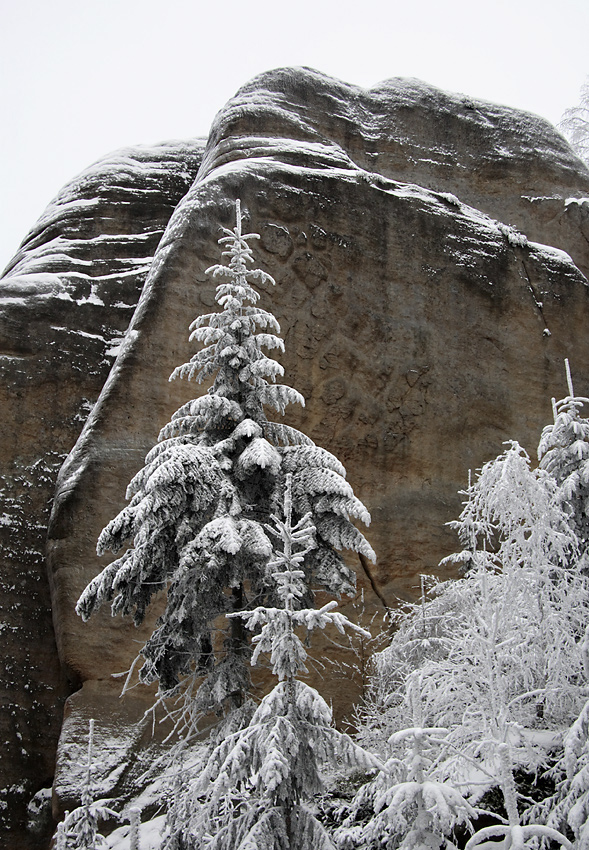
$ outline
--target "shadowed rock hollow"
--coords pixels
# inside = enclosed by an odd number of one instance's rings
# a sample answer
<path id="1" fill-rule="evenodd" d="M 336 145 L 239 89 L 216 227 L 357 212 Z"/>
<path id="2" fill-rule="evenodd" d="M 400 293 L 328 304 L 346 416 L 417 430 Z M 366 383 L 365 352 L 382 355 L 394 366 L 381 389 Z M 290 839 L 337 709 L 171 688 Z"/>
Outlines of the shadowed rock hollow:
<path id="1" fill-rule="evenodd" d="M 468 470 L 495 456 L 508 437 L 532 449 L 550 415 L 550 398 L 564 393 L 563 357 L 570 356 L 579 393 L 587 393 L 589 297 L 589 173 L 550 124 L 535 116 L 441 91 L 414 80 L 392 79 L 365 91 L 304 68 L 265 73 L 246 85 L 218 114 L 206 144 L 180 143 L 128 152 L 99 164 L 65 188 L 29 236 L 0 284 L 5 405 L 3 453 L 13 520 L 1 527 L 11 535 L 1 581 L 14 584 L 15 604 L 6 614 L 15 643 L 12 705 L 23 706 L 25 652 L 37 657 L 41 644 L 47 660 L 34 674 L 36 688 L 54 688 L 43 709 L 53 731 L 42 748 L 50 782 L 52 748 L 61 723 L 60 699 L 73 690 L 62 729 L 54 791 L 56 809 L 70 807 L 80 791 L 74 766 L 88 716 L 129 754 L 141 736 L 135 723 L 147 701 L 137 695 L 122 709 L 112 674 L 129 668 L 143 633 L 104 612 L 84 626 L 72 610 L 79 593 L 106 562 L 95 555 L 96 536 L 123 504 L 126 486 L 174 409 L 203 389 L 167 379 L 173 368 L 191 356 L 187 327 L 192 317 L 213 307 L 214 286 L 203 271 L 218 259 L 218 225 L 230 226 L 236 197 L 249 212 L 248 228 L 262 235 L 255 249 L 257 264 L 276 277 L 277 288 L 262 293 L 262 304 L 279 318 L 285 342 L 286 381 L 306 395 L 306 409 L 288 410 L 286 419 L 341 458 L 356 493 L 374 517 L 368 534 L 379 560 L 369 572 L 355 562 L 368 615 L 413 594 L 421 572 L 431 572 L 456 543 L 443 524 L 457 515 Z M 360 687 L 339 673 L 322 682 L 321 690 L 345 714 Z M 104 794 L 123 794 L 129 778 L 112 757 L 100 778 Z M 41 552 L 56 469 L 69 451 L 57 482 L 47 549 L 51 595 L 50 603 Z M 24 777 L 28 796 L 40 785 L 24 756 L 18 757 L 6 785 Z M 22 724 L 42 715 L 27 705 Z M 10 722 L 2 729 L 8 740 L 19 741 Z M 29 504 L 16 496 L 17 488 L 36 497 Z M 40 745 L 31 739 L 23 749 L 34 755 Z M 56 655 L 49 617 L 50 606 L 55 626 Z M 324 646 L 341 663 L 351 660 Z"/>

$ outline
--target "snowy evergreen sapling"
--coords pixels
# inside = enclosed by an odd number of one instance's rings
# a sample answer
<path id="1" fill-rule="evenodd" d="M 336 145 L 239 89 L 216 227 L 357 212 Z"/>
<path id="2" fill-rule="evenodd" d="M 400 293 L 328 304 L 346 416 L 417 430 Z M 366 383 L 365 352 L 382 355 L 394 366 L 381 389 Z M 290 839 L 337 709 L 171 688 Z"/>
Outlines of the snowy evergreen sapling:
<path id="1" fill-rule="evenodd" d="M 449 838 L 457 827 L 464 826 L 472 831 L 471 820 L 477 817 L 477 812 L 449 782 L 440 781 L 436 776 L 436 769 L 449 747 L 445 736 L 448 730 L 441 728 L 427 728 L 423 726 L 423 716 L 420 694 L 410 687 L 406 698 L 411 702 L 414 726 L 393 733 L 388 739 L 391 755 L 375 779 L 360 789 L 352 805 L 352 813 L 335 834 L 343 850 L 356 847 L 369 848 L 401 848 L 405 850 L 434 850 L 443 846 L 449 850 L 456 847 Z M 367 808 L 375 813 L 364 826 L 354 825 L 358 812 Z"/>
<path id="2" fill-rule="evenodd" d="M 254 283 L 275 283 L 265 271 L 247 269 L 253 258 L 248 241 L 259 236 L 243 233 L 240 203 L 236 204 L 236 226 L 219 240 L 229 264 L 217 264 L 207 270 L 219 283 L 215 294 L 220 310 L 197 318 L 191 325 L 192 337 L 204 347 L 171 375 L 201 382 L 215 376 L 209 392 L 184 404 L 161 431 L 159 444 L 147 455 L 145 466 L 130 483 L 127 494 L 131 502 L 107 525 L 98 542 L 99 554 L 110 548 L 116 553 L 133 540 L 133 544 L 88 585 L 78 603 L 77 610 L 85 620 L 105 601 L 112 600 L 112 613 L 134 614 L 136 625 L 142 622 L 148 605 L 156 593 L 167 590 L 166 608 L 141 653 L 144 660 L 139 679 L 147 683 L 157 680 L 163 697 L 183 692 L 185 711 L 177 722 L 192 729 L 202 712 L 240 705 L 249 686 L 249 656 L 248 633 L 241 618 L 222 619 L 222 615 L 272 602 L 277 592 L 266 570 L 273 547 L 265 524 L 280 507 L 285 475 L 292 474 L 293 514 L 300 518 L 310 510 L 316 530 L 315 547 L 306 554 L 301 567 L 305 575 L 305 604 L 311 605 L 313 585 L 337 594 L 353 592 L 355 574 L 345 565 L 338 550 L 348 548 L 373 560 L 374 552 L 350 520 L 357 517 L 368 524 L 370 516 L 345 479 L 345 470 L 338 460 L 295 429 L 267 420 L 265 406 L 282 414 L 287 404 L 304 401 L 296 390 L 273 382 L 284 370 L 261 349 L 284 349 L 275 316 L 259 307 Z"/>
<path id="3" fill-rule="evenodd" d="M 540 467 L 550 473 L 559 485 L 562 504 L 569 516 L 569 521 L 577 536 L 583 563 L 589 559 L 589 421 L 579 415 L 583 406 L 589 404 L 589 399 L 575 396 L 568 359 L 564 361 L 569 395 L 560 401 L 553 400 L 554 423 L 544 427 L 538 449 L 538 456 Z M 589 562 L 584 567 L 589 570 Z"/>
<path id="4" fill-rule="evenodd" d="M 106 840 L 98 831 L 99 820 L 119 819 L 118 814 L 100 801 L 94 801 L 93 773 L 94 745 L 94 720 L 90 719 L 89 724 L 87 758 L 87 765 L 84 784 L 82 792 L 81 806 L 71 811 L 66 813 L 64 820 L 60 823 L 57 832 L 57 850 L 97 850 L 101 847 L 106 847 Z"/>
<path id="5" fill-rule="evenodd" d="M 229 613 L 229 617 L 243 619 L 248 629 L 255 632 L 252 664 L 256 664 L 261 653 L 268 653 L 279 683 L 261 702 L 247 726 L 222 740 L 213 750 L 204 769 L 192 783 L 188 793 L 191 801 L 175 807 L 169 822 L 165 849 L 180 846 L 211 850 L 305 850 L 335 850 L 330 837 L 309 806 L 310 800 L 323 789 L 321 769 L 323 763 L 333 766 L 341 764 L 365 770 L 381 767 L 377 760 L 333 727 L 330 709 L 317 691 L 297 678 L 304 671 L 307 652 L 297 632 L 302 628 L 308 633 L 331 624 L 342 632 L 347 628 L 363 631 L 334 609 L 336 602 L 329 602 L 320 609 L 300 608 L 301 601 L 307 596 L 305 571 L 301 568 L 316 539 L 310 511 L 295 522 L 293 518 L 293 475 L 286 476 L 283 519 L 275 516 L 266 531 L 279 542 L 267 568 L 275 583 L 279 605 L 275 607 L 259 606 L 251 611 Z"/>

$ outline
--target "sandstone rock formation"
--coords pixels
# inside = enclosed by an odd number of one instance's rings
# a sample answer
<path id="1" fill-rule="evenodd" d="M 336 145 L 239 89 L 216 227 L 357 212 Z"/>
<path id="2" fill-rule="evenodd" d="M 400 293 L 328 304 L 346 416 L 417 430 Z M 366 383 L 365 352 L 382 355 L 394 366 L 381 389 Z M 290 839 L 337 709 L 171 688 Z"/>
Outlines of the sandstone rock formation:
<path id="1" fill-rule="evenodd" d="M 550 397 L 564 393 L 563 357 L 570 356 L 579 393 L 586 393 L 589 362 L 589 173 L 550 124 L 534 116 L 440 91 L 415 80 L 393 79 L 365 91 L 304 68 L 264 73 L 242 88 L 217 116 L 196 174 L 201 145 L 188 144 L 148 149 L 133 175 L 147 171 L 148 190 L 112 169 L 109 177 L 91 176 L 64 189 L 72 209 L 59 219 L 67 241 L 53 234 L 51 207 L 31 236 L 2 285 L 6 303 L 5 386 L 9 399 L 4 452 L 17 486 L 30 488 L 37 459 L 54 465 L 26 513 L 27 533 L 20 519 L 11 526 L 14 556 L 2 569 L 3 582 L 24 573 L 25 552 L 33 551 L 37 597 L 22 608 L 36 611 L 49 636 L 48 603 L 39 551 L 46 523 L 45 507 L 56 466 L 68 451 L 104 380 L 104 387 L 60 473 L 52 512 L 47 553 L 57 648 L 68 681 L 62 681 L 48 639 L 42 638 L 55 673 L 35 680 L 61 696 L 83 685 L 69 702 L 59 749 L 55 809 L 71 804 L 77 791 L 71 780 L 72 754 L 89 715 L 124 742 L 140 735 L 133 725 L 142 701 L 111 718 L 118 681 L 110 676 L 130 666 L 142 634 L 106 613 L 84 626 L 72 611 L 81 589 L 105 564 L 94 555 L 98 532 L 123 504 L 126 485 L 175 407 L 203 389 L 166 381 L 173 367 L 191 356 L 186 327 L 194 315 L 211 309 L 214 289 L 204 270 L 217 260 L 218 225 L 229 225 L 237 196 L 250 213 L 249 228 L 262 234 L 256 260 L 278 280 L 276 290 L 263 293 L 264 306 L 280 319 L 286 346 L 286 380 L 306 395 L 306 409 L 289 411 L 288 420 L 344 461 L 352 486 L 374 516 L 369 536 L 379 558 L 374 569 L 355 563 L 369 609 L 377 611 L 413 594 L 419 572 L 431 572 L 456 543 L 443 524 L 457 515 L 467 471 L 499 453 L 502 440 L 513 437 L 532 449 L 550 415 Z M 140 219 L 122 214 L 83 217 L 94 192 L 140 205 Z M 22 677 L 26 652 L 40 643 L 15 619 L 15 670 Z M 110 765 L 103 793 L 124 793 L 120 773 Z M 321 687 L 328 697 L 346 689 L 332 679 Z M 114 366 L 104 358 L 114 338 L 120 347 Z M 55 735 L 60 713 L 46 704 Z M 25 332 L 32 323 L 36 330 L 31 351 Z M 15 685 L 15 704 L 25 686 L 22 678 Z M 342 712 L 357 692 L 350 684 Z M 48 779 L 51 741 L 47 738 L 46 757 Z"/>
<path id="2" fill-rule="evenodd" d="M 0 628 L 3 644 L 0 678 L 0 729 L 3 751 L 0 761 L 0 847 L 45 847 L 50 818 L 41 823 L 38 832 L 24 833 L 27 803 L 38 790 L 51 785 L 65 697 L 80 684 L 67 678 L 56 651 L 45 559 L 47 524 L 58 470 L 74 443 L 107 377 L 135 307 L 155 251 L 172 212 L 193 181 L 200 164 L 204 143 L 200 140 L 121 150 L 90 167 L 61 191 L 31 231 L 0 282 L 0 354 L 2 414 L 0 447 L 2 479 L 0 485 Z"/>

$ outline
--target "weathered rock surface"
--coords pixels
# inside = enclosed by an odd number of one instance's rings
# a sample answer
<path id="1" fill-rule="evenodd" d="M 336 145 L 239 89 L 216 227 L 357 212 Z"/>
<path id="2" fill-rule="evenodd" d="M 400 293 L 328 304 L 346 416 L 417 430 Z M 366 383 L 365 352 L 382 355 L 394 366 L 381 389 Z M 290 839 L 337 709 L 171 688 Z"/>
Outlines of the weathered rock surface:
<path id="1" fill-rule="evenodd" d="M 456 543 L 444 523 L 457 515 L 467 471 L 499 453 L 502 440 L 513 437 L 532 449 L 550 415 L 550 397 L 564 393 L 562 358 L 570 356 L 580 393 L 586 393 L 589 362 L 589 173 L 550 124 L 532 115 L 442 92 L 413 80 L 395 79 L 364 91 L 304 69 L 272 71 L 248 83 L 216 117 L 196 179 L 176 182 L 178 203 L 157 246 L 139 302 L 101 394 L 59 476 L 49 536 L 48 557 L 58 654 L 71 682 L 85 685 L 70 701 L 60 745 L 55 790 L 57 809 L 72 802 L 70 748 L 78 746 L 82 720 L 93 714 L 108 729 L 113 673 L 128 668 L 142 635 L 106 612 L 84 626 L 72 611 L 80 591 L 105 563 L 94 555 L 98 532 L 123 505 L 126 485 L 175 408 L 201 389 L 166 381 L 173 368 L 191 355 L 186 328 L 195 314 L 212 309 L 214 287 L 203 271 L 218 259 L 218 224 L 230 225 L 235 197 L 250 211 L 249 228 L 262 234 L 256 260 L 278 280 L 275 290 L 263 293 L 263 305 L 279 317 L 286 343 L 286 380 L 306 395 L 306 409 L 288 411 L 288 420 L 344 461 L 352 486 L 374 516 L 369 536 L 379 561 L 368 575 L 358 563 L 359 582 L 371 612 L 413 594 L 419 572 L 431 572 Z M 57 394 L 43 348 L 29 392 L 30 416 L 42 420 Z M 67 340 L 79 329 L 104 336 L 102 349 L 81 348 L 97 387 L 109 369 L 100 369 L 108 334 L 85 326 L 85 302 L 70 308 Z M 330 677 L 321 688 L 344 712 L 357 692 L 357 685 Z M 102 324 L 122 334 L 132 307 L 123 315 L 90 284 L 85 297 L 105 300 Z M 42 247 L 30 260 L 37 275 L 57 272 L 59 244 L 49 252 Z M 48 457 L 37 436 L 47 426 L 34 422 L 12 447 L 11 457 L 20 457 L 20 439 Z M 68 409 L 52 412 L 53 434 L 64 434 L 61 451 L 69 450 Z M 49 346 L 64 322 L 42 316 L 35 312 Z M 135 702 L 111 733 L 130 741 Z M 88 276 L 98 268 L 93 253 L 68 251 Z M 109 227 L 111 259 L 117 259 L 116 235 L 127 230 Z M 68 301 L 46 276 L 50 302 Z M 81 387 L 89 377 L 84 374 L 71 398 L 96 397 Z M 39 509 L 29 509 L 38 522 L 40 538 L 46 519 Z M 145 202 L 144 233 L 151 228 L 149 202 Z M 22 297 L 22 311 L 40 296 Z M 7 380 L 17 383 L 14 361 Z M 72 376 L 76 360 L 64 358 Z M 150 256 L 131 249 L 126 257 Z"/>
<path id="2" fill-rule="evenodd" d="M 24 833 L 27 803 L 36 791 L 52 784 L 64 697 L 80 683 L 68 681 L 57 656 L 45 559 L 46 531 L 57 472 L 76 440 L 108 374 L 135 307 L 153 255 L 173 210 L 192 182 L 200 164 L 203 141 L 162 144 L 154 148 L 134 148 L 116 152 L 85 171 L 62 190 L 27 237 L 0 282 L 0 358 L 2 415 L 0 449 L 2 476 L 0 494 L 0 628 L 3 644 L 0 684 L 2 758 L 0 762 L 0 846 L 13 848 L 42 847 L 51 823 L 43 821 L 38 832 Z"/>

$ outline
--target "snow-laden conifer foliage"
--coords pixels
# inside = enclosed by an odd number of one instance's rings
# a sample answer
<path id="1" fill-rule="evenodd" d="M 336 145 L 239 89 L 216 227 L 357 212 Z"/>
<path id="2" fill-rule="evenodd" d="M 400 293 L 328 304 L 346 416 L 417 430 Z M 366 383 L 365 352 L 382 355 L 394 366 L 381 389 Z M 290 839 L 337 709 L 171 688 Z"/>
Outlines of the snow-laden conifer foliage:
<path id="1" fill-rule="evenodd" d="M 589 422 L 579 414 L 583 406 L 589 404 L 589 399 L 575 396 L 568 360 L 565 360 L 569 396 L 557 402 L 553 399 L 554 422 L 544 428 L 538 448 L 538 457 L 541 468 L 547 470 L 558 483 L 563 506 L 569 515 L 569 521 L 578 538 L 583 559 L 589 558 L 587 550 L 589 546 Z"/>
<path id="2" fill-rule="evenodd" d="M 258 305 L 259 295 L 252 284 L 275 282 L 265 271 L 247 268 L 253 259 L 248 242 L 259 236 L 243 233 L 240 203 L 236 204 L 236 226 L 219 239 L 228 262 L 212 266 L 208 271 L 219 282 L 215 294 L 220 310 L 197 318 L 191 325 L 191 337 L 204 347 L 171 375 L 200 382 L 215 377 L 208 392 L 183 405 L 162 430 L 159 444 L 147 455 L 145 465 L 130 483 L 127 494 L 130 502 L 103 531 L 98 542 L 99 554 L 110 548 L 116 553 L 132 541 L 132 545 L 86 587 L 76 610 L 86 619 L 105 601 L 112 600 L 112 613 L 131 614 L 139 624 L 155 593 L 167 591 L 166 609 L 142 651 L 144 662 L 139 675 L 143 682 L 159 681 L 161 694 L 170 695 L 180 688 L 187 689 L 190 725 L 201 712 L 219 708 L 226 702 L 239 706 L 249 685 L 248 633 L 241 619 L 219 620 L 219 616 L 273 602 L 277 591 L 266 570 L 273 546 L 265 524 L 280 507 L 285 476 L 292 474 L 292 505 L 295 518 L 311 512 L 316 531 L 314 547 L 306 553 L 301 567 L 305 577 L 305 604 L 311 604 L 313 585 L 338 594 L 353 591 L 354 574 L 343 562 L 338 549 L 353 549 L 373 560 L 374 552 L 350 519 L 369 521 L 369 514 L 345 480 L 345 470 L 338 460 L 295 429 L 267 420 L 265 406 L 281 414 L 287 404 L 304 401 L 297 391 L 274 381 L 284 370 L 262 350 L 283 349 L 277 319 Z"/>
<path id="3" fill-rule="evenodd" d="M 323 790 L 321 765 L 344 766 L 365 770 L 382 767 L 377 760 L 333 727 L 330 709 L 318 692 L 297 677 L 304 672 L 307 653 L 298 633 L 302 628 L 306 633 L 332 625 L 342 632 L 347 628 L 364 631 L 334 609 L 333 601 L 318 609 L 300 607 L 308 592 L 304 564 L 306 557 L 316 544 L 316 531 L 309 512 L 297 521 L 293 520 L 293 474 L 286 475 L 283 517 L 273 516 L 266 530 L 278 544 L 266 568 L 275 583 L 278 606 L 260 606 L 250 611 L 229 613 L 229 618 L 242 620 L 255 635 L 256 648 L 250 663 L 257 664 L 261 654 L 268 654 L 279 683 L 260 703 L 246 727 L 224 738 L 212 751 L 204 768 L 171 808 L 165 850 L 181 847 L 198 850 L 335 850 L 332 840 L 309 806 L 311 799 Z"/>

